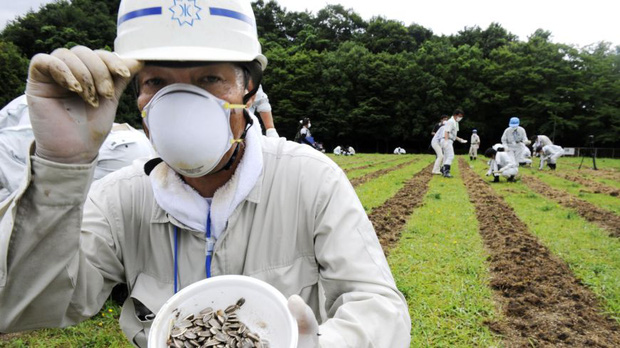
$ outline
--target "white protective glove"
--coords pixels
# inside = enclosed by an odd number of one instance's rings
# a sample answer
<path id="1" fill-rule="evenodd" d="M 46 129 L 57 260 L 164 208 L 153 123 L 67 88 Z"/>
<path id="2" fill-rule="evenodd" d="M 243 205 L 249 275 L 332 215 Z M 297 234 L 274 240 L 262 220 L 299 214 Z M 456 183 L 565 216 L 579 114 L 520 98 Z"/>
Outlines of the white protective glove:
<path id="1" fill-rule="evenodd" d="M 458 141 L 464 144 L 468 142 L 467 140 L 462 139 L 458 139 Z"/>
<path id="2" fill-rule="evenodd" d="M 58 49 L 49 54 L 38 54 L 33 57 L 30 64 L 26 92 L 30 118 L 36 142 L 36 155 L 48 160 L 61 163 L 90 163 L 97 155 L 100 147 L 107 136 L 112 126 L 120 96 L 133 75 L 142 68 L 142 63 L 135 60 L 123 60 L 112 52 L 101 50 L 93 51 L 83 46 L 76 46 L 69 50 L 64 48 Z"/>
<path id="3" fill-rule="evenodd" d="M 266 129 L 266 136 L 268 137 L 279 138 L 279 134 L 277 132 L 275 128 L 270 128 Z"/>
<path id="4" fill-rule="evenodd" d="M 291 295 L 288 300 L 288 306 L 289 310 L 297 322 L 299 334 L 298 343 L 298 348 L 318 348 L 319 346 L 318 338 L 319 332 L 319 327 L 315 316 L 312 310 L 299 295 Z"/>

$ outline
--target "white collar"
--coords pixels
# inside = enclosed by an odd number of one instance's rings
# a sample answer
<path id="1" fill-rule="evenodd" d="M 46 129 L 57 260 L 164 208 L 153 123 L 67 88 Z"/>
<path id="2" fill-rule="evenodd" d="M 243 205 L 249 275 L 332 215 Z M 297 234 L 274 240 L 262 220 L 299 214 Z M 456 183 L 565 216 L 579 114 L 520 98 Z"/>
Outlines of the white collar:
<path id="1" fill-rule="evenodd" d="M 248 195 L 257 182 L 262 172 L 263 164 L 263 158 L 260 140 L 261 132 L 260 125 L 255 116 L 251 114 L 254 124 L 247 133 L 245 141 L 246 148 L 239 164 L 230 180 L 216 191 L 210 203 L 195 190 L 184 182 L 176 172 L 163 162 L 159 164 L 154 168 L 149 177 L 152 185 L 155 199 L 161 208 L 177 220 L 190 228 L 200 231 L 205 231 L 209 208 L 211 212 L 211 221 L 212 235 L 217 239 L 223 231 L 230 216 L 234 210 Z"/>

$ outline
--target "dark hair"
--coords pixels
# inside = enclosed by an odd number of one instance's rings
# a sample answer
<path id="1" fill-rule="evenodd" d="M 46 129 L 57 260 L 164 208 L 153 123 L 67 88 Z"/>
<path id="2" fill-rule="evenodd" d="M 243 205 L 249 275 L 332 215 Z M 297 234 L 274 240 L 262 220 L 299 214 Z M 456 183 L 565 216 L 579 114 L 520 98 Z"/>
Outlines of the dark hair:
<path id="1" fill-rule="evenodd" d="M 440 120 L 448 119 L 450 117 L 448 115 L 444 114 L 440 117 Z"/>
<path id="2" fill-rule="evenodd" d="M 542 151 L 543 149 L 543 147 L 544 146 L 540 145 L 535 149 L 535 153 L 536 151 L 537 153 Z"/>
<path id="3" fill-rule="evenodd" d="M 491 147 L 492 148 L 488 148 L 485 152 L 485 156 L 489 158 L 494 157 L 496 155 L 497 151 Z"/>
<path id="4" fill-rule="evenodd" d="M 458 109 L 458 108 L 454 110 L 453 115 L 464 115 L 464 113 L 462 109 Z"/>

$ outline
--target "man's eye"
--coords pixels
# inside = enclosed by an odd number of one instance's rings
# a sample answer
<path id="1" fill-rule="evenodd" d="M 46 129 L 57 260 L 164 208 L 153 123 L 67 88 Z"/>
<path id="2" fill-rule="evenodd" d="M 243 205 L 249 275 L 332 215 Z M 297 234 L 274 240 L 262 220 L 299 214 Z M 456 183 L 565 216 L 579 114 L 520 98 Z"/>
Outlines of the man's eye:
<path id="1" fill-rule="evenodd" d="M 163 79 L 157 78 L 152 78 L 147 80 L 143 83 L 145 87 L 146 86 L 152 87 L 161 86 L 163 83 Z"/>
<path id="2" fill-rule="evenodd" d="M 208 84 L 216 83 L 222 81 L 222 80 L 220 77 L 216 76 L 206 76 L 202 78 L 202 82 L 205 83 L 210 83 Z"/>

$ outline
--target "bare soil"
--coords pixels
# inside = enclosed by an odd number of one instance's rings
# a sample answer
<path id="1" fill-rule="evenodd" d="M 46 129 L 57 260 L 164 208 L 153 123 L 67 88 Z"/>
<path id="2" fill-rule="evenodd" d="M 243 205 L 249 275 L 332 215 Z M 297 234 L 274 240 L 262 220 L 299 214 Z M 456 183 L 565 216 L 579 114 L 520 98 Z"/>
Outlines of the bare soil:
<path id="1" fill-rule="evenodd" d="M 617 198 L 620 194 L 620 189 L 615 188 L 595 181 L 589 180 L 581 176 L 567 173 L 563 173 L 552 171 L 548 172 L 556 176 L 579 184 L 585 187 L 588 190 L 583 190 L 583 191 L 592 193 L 609 195 Z"/>
<path id="2" fill-rule="evenodd" d="M 616 170 L 612 168 L 601 168 L 597 170 L 593 170 L 593 169 L 586 166 L 582 166 L 582 168 L 578 169 L 579 166 L 577 164 L 567 163 L 566 165 L 570 167 L 575 168 L 578 172 L 582 172 L 599 178 L 611 180 L 620 181 L 620 171 Z M 591 160 L 590 163 L 591 165 Z"/>
<path id="3" fill-rule="evenodd" d="M 393 171 L 397 170 L 405 166 L 417 161 L 419 159 L 413 159 L 413 160 L 402 163 L 393 167 L 387 168 L 370 173 L 363 176 L 352 179 L 350 181 L 354 188 L 364 183 Z"/>
<path id="4" fill-rule="evenodd" d="M 387 255 L 392 247 L 399 241 L 405 224 L 415 208 L 421 204 L 428 189 L 428 184 L 432 176 L 431 172 L 432 164 L 422 170 L 414 175 L 396 194 L 386 201 L 383 205 L 372 210 L 369 217 L 374 227 L 385 254 Z"/>
<path id="5" fill-rule="evenodd" d="M 612 212 L 580 199 L 566 192 L 554 188 L 534 176 L 524 175 L 521 180 L 530 188 L 536 192 L 546 197 L 555 201 L 564 206 L 574 210 L 585 219 L 596 224 L 609 231 L 610 235 L 614 237 L 620 237 L 620 217 Z"/>
<path id="6" fill-rule="evenodd" d="M 461 173 L 470 197 L 470 201 L 475 205 L 481 236 L 490 255 L 488 259 L 491 276 L 490 286 L 496 293 L 496 298 L 504 316 L 502 320 L 487 323 L 492 330 L 504 336 L 504 342 L 507 347 L 620 347 L 620 327 L 614 320 L 605 316 L 594 294 L 579 282 L 564 262 L 556 257 L 534 237 L 508 204 L 494 192 L 491 186 L 469 168 L 462 158 L 460 162 Z"/>

